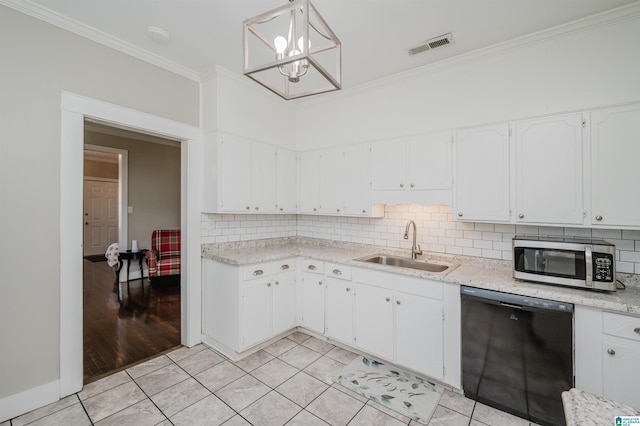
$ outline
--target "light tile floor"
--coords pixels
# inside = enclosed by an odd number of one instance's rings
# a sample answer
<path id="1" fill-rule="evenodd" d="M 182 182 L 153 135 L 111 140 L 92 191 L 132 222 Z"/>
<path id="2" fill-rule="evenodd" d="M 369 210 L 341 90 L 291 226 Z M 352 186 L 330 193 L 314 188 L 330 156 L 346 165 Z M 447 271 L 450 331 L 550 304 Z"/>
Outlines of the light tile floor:
<path id="1" fill-rule="evenodd" d="M 421 424 L 352 392 L 333 381 L 343 367 L 358 355 L 302 333 L 296 332 L 242 360 L 233 363 L 204 345 L 178 349 L 87 385 L 79 393 L 1 424 L 0 426 L 33 425 L 68 425 L 72 426 L 93 425 L 142 426 L 146 425 L 177 426 L 187 425 L 228 426 L 253 425 L 347 425 L 358 426 Z M 466 426 L 501 425 L 516 426 L 530 423 L 447 390 L 442 397 L 428 425 Z"/>

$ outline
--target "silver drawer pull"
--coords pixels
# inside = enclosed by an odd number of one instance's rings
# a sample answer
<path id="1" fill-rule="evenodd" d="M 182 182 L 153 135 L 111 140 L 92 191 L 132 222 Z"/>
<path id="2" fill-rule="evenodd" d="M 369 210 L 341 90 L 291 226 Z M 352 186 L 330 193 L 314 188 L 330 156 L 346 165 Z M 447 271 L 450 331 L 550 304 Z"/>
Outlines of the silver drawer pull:
<path id="1" fill-rule="evenodd" d="M 308 264 L 308 269 L 311 270 L 315 270 L 318 268 L 315 265 L 311 264 L 309 266 Z"/>
<path id="2" fill-rule="evenodd" d="M 332 272 L 336 275 L 342 275 L 342 274 L 341 270 L 337 269 L 334 269 Z"/>
<path id="3" fill-rule="evenodd" d="M 283 270 L 287 270 L 291 267 L 287 264 L 283 264 L 285 265 L 281 265 L 280 269 Z"/>
<path id="4" fill-rule="evenodd" d="M 268 284 L 267 282 L 267 286 L 270 287 L 271 285 L 270 281 Z"/>
<path id="5" fill-rule="evenodd" d="M 636 327 L 635 329 L 634 327 L 634 332 L 640 334 L 640 327 Z"/>
<path id="6" fill-rule="evenodd" d="M 319 281 L 318 284 L 321 285 L 324 283 L 321 281 Z"/>
<path id="7" fill-rule="evenodd" d="M 616 353 L 614 349 L 609 348 L 608 350 L 607 348 L 607 353 L 610 355 L 615 355 L 615 353 Z"/>
<path id="8" fill-rule="evenodd" d="M 386 297 L 386 301 L 389 302 L 390 301 L 390 297 Z"/>
<path id="9" fill-rule="evenodd" d="M 346 289 L 347 292 L 350 292 L 350 288 L 348 286 Z"/>
<path id="10" fill-rule="evenodd" d="M 253 273 L 254 276 L 259 276 L 265 273 L 263 272 L 265 271 L 258 269 L 260 270 L 255 270 Z"/>
<path id="11" fill-rule="evenodd" d="M 275 281 L 275 285 L 279 285 L 279 281 Z"/>

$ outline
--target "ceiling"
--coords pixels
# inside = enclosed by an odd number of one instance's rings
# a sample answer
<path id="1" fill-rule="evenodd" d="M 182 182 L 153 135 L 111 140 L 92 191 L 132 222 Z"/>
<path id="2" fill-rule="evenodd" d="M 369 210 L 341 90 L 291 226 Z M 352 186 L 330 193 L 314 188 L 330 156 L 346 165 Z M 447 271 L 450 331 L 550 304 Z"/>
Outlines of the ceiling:
<path id="1" fill-rule="evenodd" d="M 313 0 L 313 4 L 342 42 L 343 74 L 343 88 L 349 88 L 394 74 L 470 52 L 633 3 L 638 0 Z M 239 74 L 242 70 L 242 21 L 285 4 L 286 0 L 58 0 L 0 0 L 0 2 L 46 19 L 61 26 L 131 53 L 195 79 L 217 65 Z M 410 57 L 406 51 L 422 42 L 446 33 L 453 33 L 454 44 Z M 147 28 L 151 26 L 159 27 L 170 33 L 169 43 L 159 43 L 148 36 Z"/>

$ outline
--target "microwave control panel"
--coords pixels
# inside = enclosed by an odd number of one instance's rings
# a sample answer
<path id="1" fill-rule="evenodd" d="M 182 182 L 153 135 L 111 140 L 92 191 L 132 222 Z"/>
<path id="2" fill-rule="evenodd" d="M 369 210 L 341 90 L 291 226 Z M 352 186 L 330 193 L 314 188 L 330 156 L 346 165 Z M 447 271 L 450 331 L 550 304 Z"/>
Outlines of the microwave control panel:
<path id="1" fill-rule="evenodd" d="M 594 281 L 605 282 L 609 282 L 613 281 L 613 277 L 614 273 L 613 268 L 613 258 L 611 255 L 602 253 L 593 253 L 593 265 L 594 271 L 593 277 Z"/>

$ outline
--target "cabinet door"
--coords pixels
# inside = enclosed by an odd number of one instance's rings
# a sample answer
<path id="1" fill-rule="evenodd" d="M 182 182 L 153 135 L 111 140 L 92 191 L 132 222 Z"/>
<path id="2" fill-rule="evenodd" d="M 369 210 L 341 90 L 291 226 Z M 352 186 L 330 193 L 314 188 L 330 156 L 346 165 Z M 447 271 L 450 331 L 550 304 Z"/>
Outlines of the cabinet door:
<path id="1" fill-rule="evenodd" d="M 623 226 L 629 226 L 640 227 L 640 197 L 635 196 L 640 180 L 640 168 L 637 163 L 640 156 L 640 104 L 597 111 L 592 112 L 591 142 L 592 208 L 591 221 L 592 225 Z"/>
<path id="2" fill-rule="evenodd" d="M 353 344 L 353 295 L 352 282 L 350 281 L 327 277 L 325 278 L 327 290 L 326 297 L 326 332 L 327 336 L 348 344 Z"/>
<path id="3" fill-rule="evenodd" d="M 243 349 L 251 346 L 272 336 L 271 319 L 272 312 L 271 305 L 271 281 L 269 277 L 243 282 L 242 300 L 241 341 L 241 345 Z"/>
<path id="4" fill-rule="evenodd" d="M 220 143 L 221 199 L 221 210 L 227 212 L 249 212 L 251 209 L 251 191 L 252 187 L 251 174 L 251 142 L 243 139 L 225 136 Z"/>
<path id="5" fill-rule="evenodd" d="M 273 276 L 272 283 L 273 329 L 273 335 L 276 335 L 295 327 L 295 272 L 281 273 Z"/>
<path id="6" fill-rule="evenodd" d="M 603 385 L 604 397 L 640 409 L 640 394 L 639 390 L 640 376 L 640 342 L 636 342 L 619 339 L 607 339 L 605 338 L 603 342 Z"/>
<path id="7" fill-rule="evenodd" d="M 434 378 L 443 380 L 443 309 L 441 301 L 403 293 L 397 293 L 395 301 L 395 312 L 396 326 L 395 330 L 396 344 L 396 362 Z"/>
<path id="8" fill-rule="evenodd" d="M 319 213 L 319 183 L 320 161 L 320 156 L 318 152 L 304 152 L 299 155 L 299 199 L 300 213 Z"/>
<path id="9" fill-rule="evenodd" d="M 528 223 L 582 224 L 584 212 L 583 199 L 583 163 L 582 118 L 581 113 L 526 121 L 516 123 L 516 222 Z"/>
<path id="10" fill-rule="evenodd" d="M 408 143 L 408 169 L 409 171 L 408 182 L 409 189 L 448 189 L 452 187 L 452 158 L 451 153 L 452 147 L 450 131 L 441 133 L 427 134 L 411 137 Z"/>
<path id="11" fill-rule="evenodd" d="M 324 276 L 318 274 L 302 273 L 302 292 L 301 296 L 302 308 L 302 325 L 311 330 L 323 334 L 325 331 L 325 289 Z"/>
<path id="12" fill-rule="evenodd" d="M 387 289 L 359 284 L 356 284 L 355 309 L 355 320 L 356 328 L 355 332 L 356 346 L 374 355 L 377 355 L 392 361 L 394 355 L 393 346 L 394 327 L 393 318 L 393 291 Z"/>
<path id="13" fill-rule="evenodd" d="M 359 145 L 345 148 L 344 155 L 344 179 L 343 186 L 345 193 L 345 214 L 352 215 L 369 215 L 371 207 L 369 197 L 371 176 L 370 169 L 370 151 L 368 145 Z"/>
<path id="14" fill-rule="evenodd" d="M 272 146 L 259 143 L 253 143 L 252 148 L 252 163 L 253 167 L 252 174 L 252 211 L 259 213 L 272 213 L 276 211 L 277 165 L 276 149 Z"/>
<path id="15" fill-rule="evenodd" d="M 297 181 L 296 174 L 296 156 L 294 151 L 278 148 L 277 153 L 277 210 L 281 213 L 296 213 L 296 208 Z"/>
<path id="16" fill-rule="evenodd" d="M 406 181 L 406 167 L 407 161 L 406 144 L 405 140 L 400 139 L 374 143 L 371 146 L 371 161 L 372 167 L 371 190 L 401 190 L 405 189 Z"/>
<path id="17" fill-rule="evenodd" d="M 495 126 L 467 129 L 458 132 L 457 136 L 456 175 L 456 206 L 453 216 L 460 220 L 502 222 L 510 222 L 510 143 L 508 123 Z"/>
<path id="18" fill-rule="evenodd" d="M 343 214 L 344 206 L 344 177 L 343 173 L 344 155 L 342 149 L 332 149 L 323 151 L 320 156 L 319 203 L 321 212 L 325 214 L 339 215 Z"/>

